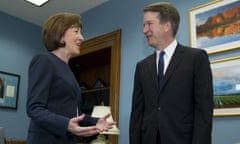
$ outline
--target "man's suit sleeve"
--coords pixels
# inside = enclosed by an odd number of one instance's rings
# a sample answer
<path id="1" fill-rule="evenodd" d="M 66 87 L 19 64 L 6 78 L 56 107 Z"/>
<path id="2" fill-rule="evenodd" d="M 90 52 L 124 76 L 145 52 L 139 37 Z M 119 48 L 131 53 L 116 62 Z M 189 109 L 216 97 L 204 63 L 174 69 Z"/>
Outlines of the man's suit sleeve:
<path id="1" fill-rule="evenodd" d="M 134 80 L 134 86 L 132 100 L 132 109 L 130 119 L 130 132 L 129 130 L 130 136 L 130 144 L 141 144 L 141 129 L 143 114 L 144 105 L 144 101 L 142 93 L 140 77 L 139 76 L 140 72 L 140 68 L 139 63 L 138 63 L 136 68 Z"/>
<path id="2" fill-rule="evenodd" d="M 212 121 L 213 111 L 213 91 L 212 74 L 209 61 L 208 56 L 206 52 L 201 50 L 195 57 L 194 74 L 194 99 L 195 103 L 194 110 L 194 118 L 193 139 L 193 144 L 211 144 Z"/>

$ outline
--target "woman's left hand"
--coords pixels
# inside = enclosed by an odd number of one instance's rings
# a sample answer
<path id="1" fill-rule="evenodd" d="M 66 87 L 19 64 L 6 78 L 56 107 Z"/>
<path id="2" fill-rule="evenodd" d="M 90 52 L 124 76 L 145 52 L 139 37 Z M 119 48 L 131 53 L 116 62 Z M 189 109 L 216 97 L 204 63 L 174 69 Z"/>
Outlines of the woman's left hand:
<path id="1" fill-rule="evenodd" d="M 107 131 L 113 127 L 114 124 L 115 126 L 116 122 L 107 122 L 107 120 L 111 115 L 111 113 L 108 114 L 103 117 L 99 119 L 96 125 L 96 126 L 99 130 L 100 132 Z"/>

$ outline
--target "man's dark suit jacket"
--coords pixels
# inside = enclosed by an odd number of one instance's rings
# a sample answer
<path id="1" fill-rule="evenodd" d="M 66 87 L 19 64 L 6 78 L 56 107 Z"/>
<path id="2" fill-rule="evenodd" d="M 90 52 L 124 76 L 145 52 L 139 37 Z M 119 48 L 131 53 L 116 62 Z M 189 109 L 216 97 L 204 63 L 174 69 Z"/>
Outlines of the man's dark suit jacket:
<path id="1" fill-rule="evenodd" d="M 160 131 L 158 136 L 161 140 L 161 144 L 211 144 L 212 119 L 213 107 L 213 99 L 212 76 L 208 56 L 205 51 L 198 49 L 186 47 L 178 44 L 165 73 L 162 87 L 160 88 L 157 77 L 156 62 L 156 54 L 154 53 L 138 63 L 136 67 L 132 103 L 132 109 L 130 121 L 130 144 L 156 144 L 157 135 L 157 131 Z"/>
<path id="2" fill-rule="evenodd" d="M 67 131 L 68 123 L 70 119 L 77 116 L 77 107 L 80 114 L 81 114 L 80 105 L 80 101 L 81 93 L 80 88 L 69 66 L 53 54 L 52 53 L 48 53 L 35 56 L 31 62 L 29 69 L 29 83 L 27 105 L 27 112 L 31 120 L 28 133 L 28 137 L 27 144 L 76 144 L 76 137 L 68 132 Z M 95 125 L 98 119 L 87 116 L 86 117 L 83 122 L 80 123 L 81 126 L 90 125 Z"/>

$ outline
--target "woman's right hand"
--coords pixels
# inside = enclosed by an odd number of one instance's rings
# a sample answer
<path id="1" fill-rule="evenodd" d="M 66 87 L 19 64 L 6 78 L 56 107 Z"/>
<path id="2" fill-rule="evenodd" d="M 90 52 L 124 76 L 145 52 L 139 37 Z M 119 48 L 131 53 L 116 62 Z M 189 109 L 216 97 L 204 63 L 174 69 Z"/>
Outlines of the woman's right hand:
<path id="1" fill-rule="evenodd" d="M 83 127 L 79 126 L 79 122 L 83 120 L 85 116 L 83 113 L 82 115 L 81 115 L 77 117 L 75 117 L 71 119 L 70 120 L 68 124 L 68 131 L 76 135 L 77 136 L 81 136 L 85 137 L 94 135 L 99 133 L 101 131 L 96 127 L 98 126 L 91 126 Z"/>

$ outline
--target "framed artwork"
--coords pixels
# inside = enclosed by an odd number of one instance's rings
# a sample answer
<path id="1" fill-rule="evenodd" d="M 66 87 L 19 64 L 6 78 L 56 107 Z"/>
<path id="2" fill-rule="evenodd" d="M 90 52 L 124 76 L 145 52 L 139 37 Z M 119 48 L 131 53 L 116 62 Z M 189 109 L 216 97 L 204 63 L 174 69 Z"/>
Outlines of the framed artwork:
<path id="1" fill-rule="evenodd" d="M 20 77 L 20 75 L 18 75 L 10 73 L 0 71 L 0 107 L 3 108 L 17 109 L 17 105 L 19 89 Z"/>
<path id="2" fill-rule="evenodd" d="M 189 10 L 188 13 L 189 18 L 190 46 L 196 48 L 201 48 L 206 50 L 208 54 L 230 50 L 235 49 L 240 47 L 240 0 L 216 0 Z"/>
<path id="3" fill-rule="evenodd" d="M 229 116 L 240 115 L 240 56 L 235 56 L 237 57 L 234 57 L 223 59 L 212 61 L 211 60 L 211 65 L 213 77 L 214 100 L 214 116 Z"/>

